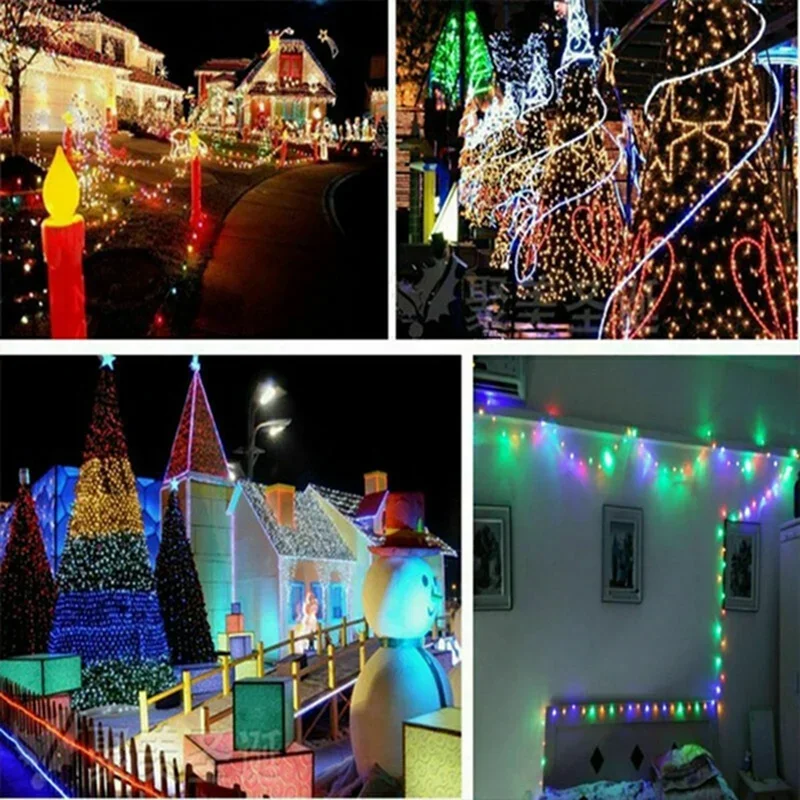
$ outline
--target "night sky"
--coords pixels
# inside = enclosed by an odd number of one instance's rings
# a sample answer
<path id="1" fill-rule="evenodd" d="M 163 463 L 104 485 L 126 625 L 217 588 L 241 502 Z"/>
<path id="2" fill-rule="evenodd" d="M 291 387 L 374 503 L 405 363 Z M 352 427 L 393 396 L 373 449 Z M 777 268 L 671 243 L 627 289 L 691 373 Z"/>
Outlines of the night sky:
<path id="1" fill-rule="evenodd" d="M 257 420 L 290 416 L 294 422 L 277 440 L 262 435 L 258 444 L 268 450 L 256 463 L 255 478 L 263 483 L 284 482 L 302 489 L 309 482 L 363 494 L 363 473 L 378 469 L 388 472 L 389 489 L 425 492 L 427 526 L 456 549 L 460 549 L 460 365 L 457 357 L 207 357 L 201 358 L 202 378 L 229 461 L 240 458 L 232 453 L 246 441 L 248 407 L 255 385 L 272 377 L 288 393 Z M 3 357 L 0 361 L 0 500 L 14 500 L 19 466 L 29 467 L 33 483 L 54 464 L 79 466 L 93 402 L 99 364 L 97 357 Z M 121 412 L 133 469 L 136 476 L 162 478 L 191 378 L 188 357 L 119 357 L 114 364 Z M 449 581 L 456 579 L 460 565 L 448 563 Z"/>
<path id="2" fill-rule="evenodd" d="M 168 79 L 186 89 L 190 85 L 198 89 L 193 71 L 208 58 L 251 58 L 263 53 L 268 47 L 268 31 L 292 27 L 296 38 L 304 39 L 336 85 L 337 103 L 330 110 L 330 116 L 338 121 L 361 114 L 365 110 L 366 96 L 365 83 L 368 79 L 370 58 L 374 55 L 386 55 L 388 44 L 387 0 L 310 0 L 242 2 L 238 0 L 102 0 L 96 9 L 136 32 L 143 42 L 165 53 Z M 326 29 L 339 48 L 338 58 L 332 59 L 328 45 L 317 40 L 320 29 Z"/>

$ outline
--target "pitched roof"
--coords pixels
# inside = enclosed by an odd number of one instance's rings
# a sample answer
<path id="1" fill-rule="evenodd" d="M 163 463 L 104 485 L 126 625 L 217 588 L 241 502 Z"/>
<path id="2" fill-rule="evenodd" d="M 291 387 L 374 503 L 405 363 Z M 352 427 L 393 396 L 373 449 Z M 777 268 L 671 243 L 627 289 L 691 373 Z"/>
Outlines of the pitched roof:
<path id="1" fill-rule="evenodd" d="M 228 509 L 234 508 L 240 494 L 245 497 L 261 526 L 280 556 L 298 558 L 355 561 L 355 557 L 339 534 L 335 526 L 321 506 L 317 494 L 318 488 L 307 486 L 305 490 L 294 493 L 295 528 L 279 525 L 275 515 L 265 499 L 266 486 L 241 478 L 237 483 Z"/>
<path id="2" fill-rule="evenodd" d="M 126 79 L 132 82 L 157 86 L 175 91 L 183 92 L 183 88 L 159 76 L 138 68 L 127 67 L 131 74 Z"/>
<path id="3" fill-rule="evenodd" d="M 343 514 L 347 517 L 354 517 L 363 498 L 359 495 L 313 484 L 308 484 L 309 488 L 311 488 Z"/>
<path id="4" fill-rule="evenodd" d="M 363 496 L 353 517 L 353 523 L 367 538 L 372 546 L 380 546 L 384 544 L 386 537 L 375 533 L 374 526 L 374 519 L 382 510 L 386 499 L 389 493 L 389 489 Z M 426 526 L 424 535 L 427 546 L 439 548 L 444 555 L 452 557 L 458 555 L 454 549 L 440 538 L 431 533 Z"/>
<path id="5" fill-rule="evenodd" d="M 361 518 L 373 518 L 379 511 L 388 493 L 388 490 L 381 491 L 372 493 L 363 497 L 354 516 Z"/>
<path id="6" fill-rule="evenodd" d="M 303 52 L 308 55 L 333 90 L 335 83 L 323 66 L 315 54 L 305 41 L 300 39 L 281 39 L 281 51 L 272 53 L 268 50 L 259 57 L 250 62 L 247 68 L 246 74 L 240 84 L 249 84 L 256 76 L 261 69 L 272 57 L 277 56 L 283 51 L 292 52 Z M 319 86 L 319 92 L 325 87 Z M 330 95 L 334 96 L 332 90 Z"/>
<path id="7" fill-rule="evenodd" d="M 208 402 L 198 366 L 194 371 L 172 448 L 170 458 L 164 478 L 165 482 L 188 471 L 216 477 L 228 478 L 227 458 Z"/>
<path id="8" fill-rule="evenodd" d="M 204 62 L 195 69 L 195 73 L 203 71 L 211 71 L 234 72 L 244 69 L 252 63 L 252 58 L 213 58 Z"/>

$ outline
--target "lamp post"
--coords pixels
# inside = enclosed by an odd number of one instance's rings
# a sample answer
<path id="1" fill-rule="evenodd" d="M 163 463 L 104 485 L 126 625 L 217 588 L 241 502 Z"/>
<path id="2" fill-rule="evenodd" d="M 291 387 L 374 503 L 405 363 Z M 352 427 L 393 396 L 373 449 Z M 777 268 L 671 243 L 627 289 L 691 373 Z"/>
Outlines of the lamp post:
<path id="1" fill-rule="evenodd" d="M 236 452 L 245 454 L 246 476 L 252 481 L 254 468 L 257 458 L 265 451 L 256 445 L 258 433 L 262 430 L 268 430 L 270 437 L 275 438 L 287 427 L 291 424 L 292 420 L 288 418 L 272 419 L 257 424 L 256 419 L 259 409 L 270 405 L 285 395 L 286 391 L 271 381 L 267 381 L 257 387 L 251 398 L 249 409 L 246 446 Z"/>

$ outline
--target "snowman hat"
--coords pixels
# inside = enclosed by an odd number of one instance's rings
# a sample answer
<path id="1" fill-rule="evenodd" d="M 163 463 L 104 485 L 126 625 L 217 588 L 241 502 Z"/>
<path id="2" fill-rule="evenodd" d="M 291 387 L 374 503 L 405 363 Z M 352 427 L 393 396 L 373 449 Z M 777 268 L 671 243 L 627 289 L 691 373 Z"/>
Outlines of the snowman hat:
<path id="1" fill-rule="evenodd" d="M 423 493 L 388 492 L 384 510 L 384 525 L 385 537 L 382 543 L 369 548 L 372 553 L 386 557 L 398 556 L 409 557 L 423 557 L 442 552 L 439 542 L 425 530 L 424 519 L 424 497 Z"/>

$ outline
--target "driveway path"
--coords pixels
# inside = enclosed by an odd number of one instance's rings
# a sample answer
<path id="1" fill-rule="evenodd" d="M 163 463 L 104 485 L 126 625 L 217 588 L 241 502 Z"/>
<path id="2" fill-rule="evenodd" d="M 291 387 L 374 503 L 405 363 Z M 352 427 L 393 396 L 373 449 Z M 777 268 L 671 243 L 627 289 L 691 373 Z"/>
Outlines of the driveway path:
<path id="1" fill-rule="evenodd" d="M 357 294 L 351 282 L 358 281 L 359 266 L 353 264 L 352 246 L 343 236 L 328 206 L 329 187 L 349 184 L 364 168 L 349 162 L 291 168 L 266 180 L 246 193 L 229 212 L 203 278 L 201 301 L 192 335 L 205 337 L 234 336 L 251 338 L 335 338 L 358 335 L 357 310 L 349 300 Z M 369 266 L 386 271 L 386 255 L 380 252 L 378 264 Z M 385 306 L 385 296 L 374 300 Z"/>

